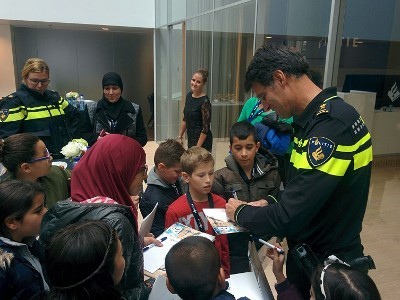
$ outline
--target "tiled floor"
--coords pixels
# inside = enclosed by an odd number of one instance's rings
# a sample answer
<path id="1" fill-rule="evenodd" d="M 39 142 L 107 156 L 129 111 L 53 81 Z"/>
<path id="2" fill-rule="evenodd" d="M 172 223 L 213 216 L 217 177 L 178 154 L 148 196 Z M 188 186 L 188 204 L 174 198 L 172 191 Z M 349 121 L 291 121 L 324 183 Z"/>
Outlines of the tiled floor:
<path id="1" fill-rule="evenodd" d="M 362 240 L 365 250 L 365 254 L 371 255 L 375 262 L 377 269 L 370 271 L 370 275 L 377 285 L 383 299 L 400 299 L 400 223 L 399 219 L 400 205 L 400 168 L 374 168 L 372 173 L 369 200 L 364 220 L 362 234 Z M 214 142 L 214 147 L 213 154 L 216 160 L 216 165 L 215 169 L 221 168 L 225 165 L 224 158 L 228 153 L 228 141 Z M 271 269 L 270 261 L 268 257 L 264 259 L 264 252 L 262 248 L 259 255 L 263 260 L 263 265 L 272 289 L 275 292 L 273 287 L 274 279 Z M 157 143 L 151 141 L 145 147 L 149 168 L 154 165 L 153 158 Z"/>

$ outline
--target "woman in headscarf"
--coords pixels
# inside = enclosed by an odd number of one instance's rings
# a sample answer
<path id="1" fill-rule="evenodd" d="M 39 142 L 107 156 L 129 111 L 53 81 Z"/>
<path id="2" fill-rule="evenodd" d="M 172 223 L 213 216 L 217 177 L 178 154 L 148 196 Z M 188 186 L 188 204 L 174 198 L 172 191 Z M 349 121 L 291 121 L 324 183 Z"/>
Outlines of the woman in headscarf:
<path id="1" fill-rule="evenodd" d="M 141 107 L 137 104 L 126 100 L 122 97 L 123 85 L 121 76 L 117 73 L 113 72 L 109 72 L 104 75 L 102 80 L 103 94 L 102 99 L 98 101 L 96 110 L 93 119 L 93 130 L 101 138 L 104 134 L 111 133 L 115 133 L 128 136 L 138 141 L 143 147 L 148 142 L 147 134 L 143 119 Z"/>
<path id="2" fill-rule="evenodd" d="M 71 189 L 72 201 L 60 201 L 44 217 L 42 224 L 41 240 L 46 244 L 55 232 L 71 223 L 84 220 L 105 220 L 117 231 L 123 246 L 123 253 L 126 263 L 124 275 L 119 286 L 122 296 L 128 299 L 147 299 L 149 292 L 143 281 L 143 259 L 142 246 L 151 243 L 162 244 L 153 237 L 145 237 L 143 244 L 138 235 L 137 210 L 132 200 L 140 190 L 142 182 L 147 176 L 146 156 L 144 150 L 137 141 L 122 135 L 110 134 L 96 142 L 92 148 L 84 154 L 72 172 Z"/>

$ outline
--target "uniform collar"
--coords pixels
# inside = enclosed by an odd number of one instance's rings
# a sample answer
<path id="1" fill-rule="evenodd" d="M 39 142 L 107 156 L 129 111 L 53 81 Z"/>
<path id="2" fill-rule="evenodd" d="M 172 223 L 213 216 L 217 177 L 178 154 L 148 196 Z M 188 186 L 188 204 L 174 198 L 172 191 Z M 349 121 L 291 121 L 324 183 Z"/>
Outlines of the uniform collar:
<path id="1" fill-rule="evenodd" d="M 315 114 L 319 109 L 320 105 L 327 99 L 333 96 L 337 96 L 337 91 L 336 87 L 330 87 L 321 91 L 307 106 L 300 116 L 293 116 L 293 122 L 295 123 L 299 126 L 303 128 L 305 128 L 308 122 L 313 118 Z"/>

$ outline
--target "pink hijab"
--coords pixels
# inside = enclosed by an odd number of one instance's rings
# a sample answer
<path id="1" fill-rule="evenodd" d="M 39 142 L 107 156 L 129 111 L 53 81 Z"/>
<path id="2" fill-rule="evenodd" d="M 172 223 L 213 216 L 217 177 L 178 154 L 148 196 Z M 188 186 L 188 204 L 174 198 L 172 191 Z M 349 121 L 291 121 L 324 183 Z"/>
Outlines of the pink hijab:
<path id="1" fill-rule="evenodd" d="M 84 154 L 73 170 L 71 181 L 71 197 L 74 202 L 82 202 L 88 199 L 98 196 L 102 196 L 111 198 L 120 204 L 130 206 L 135 219 L 137 220 L 137 211 L 132 202 L 129 193 L 129 188 L 134 178 L 139 171 L 146 163 L 146 156 L 144 151 L 140 144 L 132 138 L 116 134 L 111 134 L 102 138 L 94 144 L 88 152 Z"/>

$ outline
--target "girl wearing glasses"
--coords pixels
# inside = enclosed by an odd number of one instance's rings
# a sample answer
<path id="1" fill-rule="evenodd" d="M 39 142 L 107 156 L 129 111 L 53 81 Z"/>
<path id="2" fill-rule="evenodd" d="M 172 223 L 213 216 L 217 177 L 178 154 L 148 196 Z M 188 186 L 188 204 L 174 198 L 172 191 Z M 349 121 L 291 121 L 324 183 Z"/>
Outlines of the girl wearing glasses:
<path id="1" fill-rule="evenodd" d="M 151 243 L 162 246 L 160 242 L 153 237 L 139 237 L 137 218 L 137 209 L 133 201 L 141 190 L 142 183 L 147 177 L 146 155 L 140 144 L 135 140 L 127 136 L 116 134 L 109 134 L 98 140 L 82 158 L 74 168 L 71 180 L 71 195 L 72 201 L 60 201 L 50 209 L 43 220 L 40 238 L 43 243 L 47 244 L 52 235 L 59 229 L 63 228 L 73 222 L 89 219 L 106 221 L 116 230 L 121 240 L 123 248 L 123 253 L 126 263 L 123 277 L 118 287 L 123 296 L 127 299 L 147 299 L 149 290 L 144 283 L 143 270 L 143 259 L 142 246 Z"/>
<path id="2" fill-rule="evenodd" d="M 49 289 L 44 272 L 43 261 L 43 251 L 42 247 L 36 238 L 39 233 L 42 219 L 47 210 L 45 206 L 44 191 L 40 185 L 36 183 L 27 182 L 16 180 L 10 180 L 0 183 L 0 299 L 28 299 L 37 294 L 41 294 Z"/>
<path id="3" fill-rule="evenodd" d="M 70 171 L 61 168 L 56 166 L 52 166 L 52 157 L 43 141 L 37 137 L 26 133 L 12 135 L 4 140 L 0 140 L 0 161 L 8 171 L 0 177 L 0 182 L 9 179 L 18 179 L 33 182 L 40 182 L 44 188 L 48 207 L 52 207 L 57 201 L 69 198 L 69 189 Z"/>
<path id="4" fill-rule="evenodd" d="M 0 138 L 5 138 L 14 134 L 27 132 L 39 137 L 46 145 L 55 158 L 60 158 L 64 157 L 60 153 L 61 148 L 74 138 L 81 138 L 80 133 L 79 124 L 80 116 L 78 110 L 72 106 L 55 91 L 48 90 L 49 78 L 49 68 L 45 61 L 39 58 L 31 58 L 26 61 L 22 71 L 22 82 L 20 88 L 15 92 L 4 98 L 0 103 Z"/>

